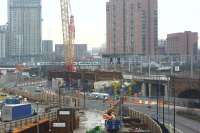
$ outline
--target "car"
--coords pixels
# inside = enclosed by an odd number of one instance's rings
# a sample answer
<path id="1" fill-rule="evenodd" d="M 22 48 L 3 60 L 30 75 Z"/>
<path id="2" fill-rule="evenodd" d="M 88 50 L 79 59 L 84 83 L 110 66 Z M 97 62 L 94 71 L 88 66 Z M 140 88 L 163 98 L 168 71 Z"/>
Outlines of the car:
<path id="1" fill-rule="evenodd" d="M 42 89 L 38 88 L 36 88 L 35 91 L 37 93 L 41 93 L 42 91 Z"/>
<path id="2" fill-rule="evenodd" d="M 41 84 L 37 87 L 43 87 L 43 85 Z"/>
<path id="3" fill-rule="evenodd" d="M 109 94 L 105 93 L 93 92 L 89 95 L 94 98 L 103 100 L 107 100 L 109 96 Z"/>
<path id="4" fill-rule="evenodd" d="M 37 76 L 34 74 L 30 76 L 35 77 Z"/>

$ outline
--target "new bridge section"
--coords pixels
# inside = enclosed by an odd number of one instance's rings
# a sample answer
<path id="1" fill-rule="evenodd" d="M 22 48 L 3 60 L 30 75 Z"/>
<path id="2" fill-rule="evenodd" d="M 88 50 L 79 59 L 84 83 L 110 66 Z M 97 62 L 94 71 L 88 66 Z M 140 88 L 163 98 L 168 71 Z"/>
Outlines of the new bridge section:
<path id="1" fill-rule="evenodd" d="M 143 96 L 151 97 L 152 96 L 157 96 L 157 91 L 159 91 L 161 95 L 159 96 L 163 96 L 167 97 L 168 95 L 173 96 L 174 96 L 173 90 L 171 89 L 175 88 L 175 96 L 181 98 L 186 98 L 199 99 L 200 93 L 200 78 L 193 78 L 187 77 L 171 76 L 160 75 L 142 76 L 137 76 L 128 74 L 124 74 L 123 77 L 124 80 L 135 80 L 141 82 L 141 91 Z M 157 90 L 158 89 L 160 90 Z"/>
<path id="2" fill-rule="evenodd" d="M 115 80 L 121 80 L 122 78 L 121 72 L 113 72 L 97 71 L 86 71 L 74 72 L 58 71 L 49 71 L 48 76 L 48 80 L 52 80 L 52 78 L 65 78 L 63 79 L 71 78 L 76 80 L 80 79 L 89 80 L 98 81 Z"/>

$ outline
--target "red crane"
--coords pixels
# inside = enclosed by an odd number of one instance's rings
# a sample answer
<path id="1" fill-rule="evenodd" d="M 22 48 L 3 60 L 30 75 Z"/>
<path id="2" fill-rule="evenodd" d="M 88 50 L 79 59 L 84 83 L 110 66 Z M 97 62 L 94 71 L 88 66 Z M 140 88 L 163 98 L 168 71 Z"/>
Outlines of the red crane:
<path id="1" fill-rule="evenodd" d="M 69 72 L 75 72 L 76 70 L 75 66 L 73 65 L 74 63 L 74 46 L 73 46 L 75 39 L 75 32 L 74 17 L 71 13 L 71 9 L 70 0 L 60 0 L 61 11 L 62 27 L 63 36 L 64 52 L 65 66 L 65 70 Z"/>

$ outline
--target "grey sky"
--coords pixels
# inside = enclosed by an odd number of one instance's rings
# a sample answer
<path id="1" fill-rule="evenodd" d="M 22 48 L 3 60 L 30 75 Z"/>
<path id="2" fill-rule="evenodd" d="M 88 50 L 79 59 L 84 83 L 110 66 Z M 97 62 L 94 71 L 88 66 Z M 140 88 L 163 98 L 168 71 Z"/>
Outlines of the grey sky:
<path id="1" fill-rule="evenodd" d="M 71 0 L 72 10 L 75 17 L 76 31 L 76 43 L 87 43 L 91 47 L 96 47 L 100 46 L 105 43 L 106 35 L 106 25 L 105 21 L 106 17 L 105 10 L 105 4 L 107 0 Z M 159 38 L 166 38 L 166 33 L 181 32 L 187 30 L 195 31 L 200 33 L 200 10 L 199 6 L 200 4 L 200 0 L 158 0 L 159 20 Z M 42 8 L 43 18 L 43 39 L 53 39 L 55 43 L 61 43 L 62 39 L 61 28 L 59 0 L 42 0 L 42 4 L 43 10 Z M 7 20 L 6 16 L 7 8 L 6 0 L 0 0 L 0 24 L 5 24 Z"/>

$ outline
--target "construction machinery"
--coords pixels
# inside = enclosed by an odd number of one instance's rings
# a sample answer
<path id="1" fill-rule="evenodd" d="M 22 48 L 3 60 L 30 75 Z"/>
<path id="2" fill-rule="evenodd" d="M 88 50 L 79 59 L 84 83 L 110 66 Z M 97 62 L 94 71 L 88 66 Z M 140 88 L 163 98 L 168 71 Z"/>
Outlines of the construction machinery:
<path id="1" fill-rule="evenodd" d="M 69 72 L 75 72 L 76 70 L 73 64 L 74 60 L 74 48 L 73 46 L 75 38 L 75 32 L 74 17 L 71 12 L 71 9 L 70 0 L 60 0 L 61 10 L 62 27 L 63 37 L 64 50 L 65 66 L 65 70 Z"/>
<path id="2" fill-rule="evenodd" d="M 16 66 L 16 71 L 19 72 L 24 72 L 32 70 L 31 69 L 27 67 L 20 64 L 16 64 L 15 68 Z"/>

